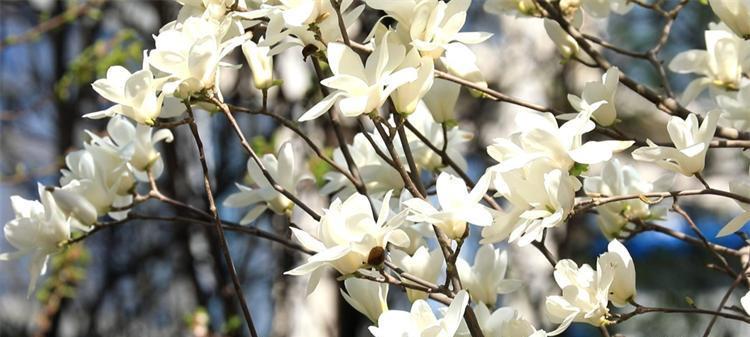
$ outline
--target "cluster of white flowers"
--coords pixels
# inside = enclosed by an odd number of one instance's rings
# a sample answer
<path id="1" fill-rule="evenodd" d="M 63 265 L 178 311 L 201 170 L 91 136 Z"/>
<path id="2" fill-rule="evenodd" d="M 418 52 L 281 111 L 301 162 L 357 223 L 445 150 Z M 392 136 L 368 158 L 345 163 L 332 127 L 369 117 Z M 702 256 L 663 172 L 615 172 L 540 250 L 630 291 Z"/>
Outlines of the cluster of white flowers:
<path id="1" fill-rule="evenodd" d="M 93 229 L 100 217 L 108 216 L 114 219 L 124 219 L 134 201 L 134 187 L 137 181 L 148 182 L 150 176 L 155 178 L 162 174 L 163 164 L 159 153 L 154 146 L 161 141 L 172 142 L 172 132 L 164 128 L 153 132 L 153 128 L 143 125 L 135 125 L 123 117 L 117 116 L 111 119 L 107 126 L 108 136 L 102 137 L 87 131 L 88 139 L 83 149 L 69 153 L 65 158 L 67 168 L 63 169 L 59 187 L 38 186 L 41 202 L 24 199 L 16 195 L 10 199 L 16 217 L 4 226 L 5 237 L 18 251 L 0 254 L 0 261 L 28 255 L 32 256 L 30 271 L 29 296 L 35 287 L 38 276 L 45 273 L 48 256 L 60 250 L 65 242 L 70 239 L 72 230 L 83 232 Z"/>
<path id="2" fill-rule="evenodd" d="M 104 78 L 93 82 L 93 89 L 114 106 L 86 116 L 93 118 L 110 118 L 107 138 L 89 132 L 84 149 L 68 154 L 59 187 L 39 187 L 40 202 L 11 197 L 16 218 L 5 225 L 5 237 L 19 252 L 1 254 L 0 259 L 32 254 L 30 293 L 49 256 L 71 237 L 71 227 L 87 232 L 104 216 L 123 220 L 135 200 L 135 183 L 157 178 L 164 169 L 155 144 L 172 140 L 171 131 L 151 129 L 166 118 L 178 117 L 192 107 L 215 111 L 224 99 L 219 89 L 221 68 L 240 68 L 223 62 L 226 55 L 241 49 L 252 74 L 252 83 L 266 95 L 275 84 L 273 57 L 292 46 L 304 46 L 306 56 L 325 63 L 332 76 L 319 80 L 330 92 L 297 118 L 299 122 L 310 122 L 333 110 L 345 118 L 375 123 L 379 132 L 362 130 L 333 153 L 332 160 L 341 167 L 355 166 L 366 193 L 345 172 L 327 171 L 320 193 L 333 197 L 311 233 L 292 226 L 293 239 L 313 254 L 286 275 L 309 275 L 308 292 L 312 292 L 330 267 L 345 277 L 343 298 L 375 324 L 369 329 L 374 336 L 467 337 L 470 328 L 462 318 L 466 310 L 474 310 L 479 326 L 487 336 L 538 337 L 561 334 L 573 321 L 600 326 L 612 323 L 609 305 L 624 306 L 635 296 L 635 267 L 627 249 L 619 242 L 636 221 L 660 220 L 666 211 L 635 197 L 598 206 L 598 224 L 610 242 L 609 251 L 598 258 L 596 269 L 567 259 L 556 262 L 554 277 L 563 295 L 546 297 L 548 318 L 559 327 L 549 332 L 536 328 L 512 308 L 496 308 L 498 296 L 520 289 L 523 281 L 507 277 L 509 255 L 491 244 L 505 241 L 522 246 L 543 241 L 546 231 L 562 225 L 576 212 L 576 195 L 581 189 L 590 197 L 615 197 L 671 190 L 672 173 L 652 182 L 643 181 L 634 167 L 621 164 L 614 156 L 636 144 L 629 140 L 590 140 L 590 132 L 618 124 L 615 100 L 622 72 L 611 66 L 599 80 L 584 84 L 581 92 L 567 95 L 575 113 L 555 116 L 551 113 L 522 113 L 517 116 L 518 131 L 487 146 L 487 154 L 497 162 L 473 182 L 463 172 L 468 168 L 459 148 L 473 136 L 459 128 L 455 109 L 461 85 L 435 76 L 440 72 L 472 84 L 472 94 L 488 86 L 468 45 L 481 43 L 491 36 L 485 32 L 462 32 L 471 0 L 368 0 L 356 7 L 351 0 L 178 0 L 183 6 L 176 20 L 165 25 L 154 38 L 156 49 L 144 51 L 142 69 L 133 73 L 120 66 L 111 67 Z M 707 50 L 691 50 L 676 56 L 668 66 L 675 72 L 700 74 L 686 89 L 681 100 L 687 104 L 708 87 L 716 108 L 705 115 L 673 116 L 666 127 L 672 144 L 663 147 L 651 141 L 632 152 L 632 157 L 687 176 L 700 175 L 719 122 L 750 131 L 750 23 L 748 1 L 710 1 L 711 6 L 723 21 L 706 31 Z M 246 163 L 252 187 L 237 184 L 239 190 L 224 201 L 224 207 L 251 208 L 239 222 L 246 226 L 268 210 L 280 216 L 291 216 L 296 202 L 280 191 L 296 193 L 299 182 L 312 178 L 287 142 L 277 152 Z M 585 17 L 604 19 L 612 13 L 624 15 L 635 5 L 629 1 L 570 0 L 554 2 L 570 25 L 545 17 L 544 28 L 565 59 L 589 60 L 569 31 L 580 28 Z M 388 264 L 425 282 L 400 279 L 412 304 L 410 312 L 387 309 L 388 284 L 380 281 Z M 345 31 L 367 7 L 384 12 L 396 22 L 387 26 L 379 19 L 363 45 L 350 41 Z M 543 17 L 537 0 L 488 0 L 483 7 L 491 13 Z M 456 253 L 470 233 L 470 224 L 481 228 L 481 243 L 471 264 Z M 451 295 L 452 301 L 439 319 L 425 300 L 434 292 Z M 719 235 L 735 233 L 750 219 L 750 204 L 739 204 L 746 211 L 726 225 Z M 442 275 L 459 279 L 462 289 L 437 286 L 428 293 L 422 286 L 439 282 Z M 730 187 L 733 194 L 750 197 L 750 184 L 745 176 Z M 497 205 L 492 193 L 508 201 L 505 211 Z M 585 176 L 592 165 L 602 166 L 601 174 Z M 404 176 L 410 175 L 418 187 L 410 188 Z"/>
<path id="3" fill-rule="evenodd" d="M 546 308 L 551 320 L 556 323 L 561 323 L 561 328 L 567 327 L 571 322 L 584 322 L 596 326 L 608 325 L 609 314 L 608 301 L 619 307 L 625 306 L 636 295 L 635 278 L 635 268 L 629 253 L 619 241 L 614 240 L 609 245 L 609 251 L 598 258 L 596 271 L 586 264 L 579 267 L 573 260 L 560 260 L 555 267 L 554 278 L 558 285 L 562 290 L 562 296 L 549 296 L 546 301 Z"/>

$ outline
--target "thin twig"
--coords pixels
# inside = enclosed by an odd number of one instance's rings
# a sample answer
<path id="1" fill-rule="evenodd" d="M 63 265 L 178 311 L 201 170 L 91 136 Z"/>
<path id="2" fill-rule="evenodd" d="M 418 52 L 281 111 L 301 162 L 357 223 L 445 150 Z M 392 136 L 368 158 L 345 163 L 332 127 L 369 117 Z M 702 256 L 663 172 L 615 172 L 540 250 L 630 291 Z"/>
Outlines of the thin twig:
<path id="1" fill-rule="evenodd" d="M 248 142 L 236 120 L 230 111 L 227 105 L 223 103 L 214 97 L 209 100 L 218 107 L 224 114 L 229 121 L 240 140 L 242 146 L 252 159 L 258 166 L 264 176 L 272 187 L 277 191 L 286 197 L 298 206 L 315 220 L 319 221 L 321 216 L 293 194 L 277 183 L 275 179 L 265 167 L 265 166 Z"/>
<path id="2" fill-rule="evenodd" d="M 219 217 L 213 194 L 209 176 L 209 171 L 202 141 L 199 134 L 197 126 L 194 120 L 194 115 L 189 102 L 185 103 L 189 117 L 191 121 L 189 125 L 198 149 L 199 159 L 201 163 L 203 174 L 204 186 L 207 196 L 210 212 L 214 222 L 219 239 L 221 249 L 237 295 L 241 306 L 246 323 L 252 337 L 257 337 L 258 335 L 253 322 L 252 317 L 246 302 L 241 282 L 238 277 L 236 271 L 229 249 L 220 217 Z"/>

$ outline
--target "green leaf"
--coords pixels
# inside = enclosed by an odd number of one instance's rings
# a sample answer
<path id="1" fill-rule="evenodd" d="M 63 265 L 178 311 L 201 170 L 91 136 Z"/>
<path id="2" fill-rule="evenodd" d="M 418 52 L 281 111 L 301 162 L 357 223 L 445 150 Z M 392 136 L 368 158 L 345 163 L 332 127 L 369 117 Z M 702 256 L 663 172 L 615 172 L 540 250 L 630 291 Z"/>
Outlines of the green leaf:
<path id="1" fill-rule="evenodd" d="M 583 173 L 587 172 L 589 167 L 589 165 L 585 164 L 575 163 L 573 167 L 569 170 L 569 174 L 572 176 L 579 176 Z"/>

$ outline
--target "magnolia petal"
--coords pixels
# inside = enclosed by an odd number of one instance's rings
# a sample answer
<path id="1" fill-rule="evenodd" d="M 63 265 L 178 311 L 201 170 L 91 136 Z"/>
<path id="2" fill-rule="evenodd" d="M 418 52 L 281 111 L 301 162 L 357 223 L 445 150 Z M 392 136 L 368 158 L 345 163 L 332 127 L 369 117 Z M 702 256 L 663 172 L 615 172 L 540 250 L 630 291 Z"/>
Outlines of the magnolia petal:
<path id="1" fill-rule="evenodd" d="M 265 204 L 261 204 L 251 209 L 239 222 L 241 225 L 245 225 L 249 224 L 254 221 L 268 209 L 267 205 Z"/>
<path id="2" fill-rule="evenodd" d="M 705 50 L 695 50 L 689 50 L 681 53 L 674 57 L 668 66 L 670 70 L 679 73 L 699 73 L 708 67 L 708 52 Z"/>
<path id="3" fill-rule="evenodd" d="M 750 212 L 744 212 L 734 218 L 721 229 L 715 237 L 723 237 L 731 234 L 736 232 L 744 226 L 750 219 Z"/>
<path id="4" fill-rule="evenodd" d="M 750 315 L 750 291 L 747 292 L 740 300 L 741 305 L 745 312 L 749 315 Z"/>
<path id="5" fill-rule="evenodd" d="M 485 32 L 458 32 L 454 37 L 455 40 L 466 44 L 476 44 L 481 43 L 493 36 L 493 34 Z"/>
<path id="6" fill-rule="evenodd" d="M 301 116 L 298 121 L 302 122 L 312 120 L 317 118 L 326 113 L 335 103 L 340 97 L 345 96 L 343 92 L 339 91 L 335 91 L 324 98 L 316 104 Z"/>
<path id="7" fill-rule="evenodd" d="M 290 227 L 292 234 L 301 244 L 307 248 L 316 252 L 322 251 L 326 249 L 325 245 L 320 241 L 308 233 L 300 229 L 294 228 L 295 227 Z"/>

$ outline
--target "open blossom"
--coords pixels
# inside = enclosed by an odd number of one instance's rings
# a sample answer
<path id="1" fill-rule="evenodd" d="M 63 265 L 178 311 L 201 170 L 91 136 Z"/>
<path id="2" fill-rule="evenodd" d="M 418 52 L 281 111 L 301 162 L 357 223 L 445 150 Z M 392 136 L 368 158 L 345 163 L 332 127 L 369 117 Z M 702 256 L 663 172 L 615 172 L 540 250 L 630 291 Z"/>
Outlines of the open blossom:
<path id="1" fill-rule="evenodd" d="M 241 31 L 231 19 L 220 21 L 205 17 L 189 17 L 182 23 L 175 23 L 165 26 L 154 39 L 156 48 L 149 52 L 149 64 L 154 68 L 168 75 L 162 88 L 165 93 L 181 98 L 187 98 L 204 90 L 214 90 L 218 92 L 216 78 L 220 62 L 228 53 L 248 39 L 250 35 L 239 35 Z"/>
<path id="2" fill-rule="evenodd" d="M 712 9 L 721 20 L 739 36 L 746 39 L 750 38 L 750 1 L 746 0 L 709 0 L 709 3 Z"/>
<path id="3" fill-rule="evenodd" d="M 408 0 L 398 1 L 376 0 L 366 0 L 367 5 L 375 9 L 382 10 L 394 18 L 398 23 L 396 28 L 397 32 L 404 42 L 413 45 L 424 56 L 436 58 L 442 54 L 448 44 L 454 41 L 470 44 L 479 43 L 489 38 L 491 34 L 480 32 L 460 32 L 466 20 L 466 13 L 471 3 L 471 0 L 453 0 L 449 2 L 438 0 Z"/>
<path id="4" fill-rule="evenodd" d="M 132 169 L 134 175 L 138 180 L 148 182 L 148 171 L 157 179 L 163 171 L 163 162 L 160 153 L 156 150 L 156 145 L 161 142 L 172 142 L 174 138 L 172 132 L 168 129 L 161 129 L 154 131 L 151 127 L 139 124 L 135 125 L 125 119 L 113 117 L 107 125 L 107 130 L 110 141 L 106 143 L 115 148 L 122 158 L 127 160 L 129 165 Z"/>
<path id="5" fill-rule="evenodd" d="M 680 53 L 670 62 L 669 67 L 672 71 L 679 73 L 695 73 L 702 76 L 692 81 L 685 90 L 680 100 L 685 104 L 693 100 L 707 87 L 720 92 L 726 90 L 735 90 L 739 88 L 743 72 L 747 72 L 750 67 L 750 42 L 741 39 L 721 26 L 716 26 L 711 29 L 705 31 L 706 50 L 690 50 Z"/>
<path id="6" fill-rule="evenodd" d="M 229 196 L 224 202 L 224 206 L 237 208 L 250 206 L 254 205 L 240 221 L 240 224 L 249 224 L 270 208 L 275 214 L 287 214 L 292 208 L 294 203 L 274 188 L 265 176 L 260 167 L 253 159 L 249 159 L 247 163 L 248 174 L 257 187 L 249 187 L 237 184 L 240 191 Z M 284 143 L 279 150 L 278 155 L 266 154 L 260 159 L 265 169 L 277 183 L 287 191 L 295 191 L 297 184 L 303 181 L 313 179 L 304 173 L 301 168 L 297 166 L 294 160 L 294 153 L 291 143 Z"/>
<path id="7" fill-rule="evenodd" d="M 608 246 L 609 251 L 601 255 L 597 261 L 597 270 L 592 269 L 589 265 L 585 264 L 580 267 L 572 260 L 560 260 L 555 267 L 554 278 L 558 285 L 562 290 L 562 296 L 548 296 L 546 302 L 546 310 L 552 322 L 561 324 L 561 328 L 566 327 L 573 322 L 584 322 L 596 326 L 609 325 L 609 312 L 608 305 L 609 301 L 618 306 L 624 306 L 627 301 L 635 296 L 635 270 L 631 257 L 623 245 L 614 239 Z"/>
<path id="8" fill-rule="evenodd" d="M 137 180 L 148 181 L 148 173 L 157 179 L 163 170 L 163 165 L 160 154 L 155 147 L 161 141 L 171 141 L 173 136 L 170 130 L 162 129 L 155 132 L 152 128 L 141 124 L 136 125 L 122 116 L 113 116 L 107 126 L 108 136 L 101 137 L 90 132 L 88 134 L 91 140 L 84 144 L 84 149 L 69 153 L 66 157 L 67 168 L 62 171 L 61 186 L 50 190 L 61 210 L 69 217 L 72 226 L 87 227 L 94 224 L 99 216 L 106 214 L 118 219 L 127 215 L 126 211 L 109 211 L 114 207 L 128 206 L 132 203 L 131 189 Z"/>
<path id="9" fill-rule="evenodd" d="M 661 167 L 687 176 L 691 176 L 702 171 L 705 164 L 705 157 L 714 134 L 719 116 L 718 111 L 710 111 L 700 126 L 696 114 L 691 114 L 684 120 L 676 116 L 671 117 L 667 127 L 670 138 L 675 147 L 659 146 L 647 139 L 648 146 L 639 148 L 633 151 L 632 155 L 635 160 L 654 162 Z"/>
<path id="10" fill-rule="evenodd" d="M 390 310 L 383 313 L 378 320 L 378 324 L 369 328 L 374 337 L 452 337 L 458 329 L 463 319 L 463 315 L 469 300 L 469 296 L 464 289 L 456 295 L 442 318 L 439 319 L 435 316 L 430 307 L 424 300 L 418 300 L 413 303 L 410 311 Z"/>
<path id="11" fill-rule="evenodd" d="M 667 174 L 650 183 L 643 180 L 635 169 L 631 166 L 620 164 L 619 160 L 613 159 L 604 165 L 600 176 L 586 177 L 583 184 L 584 190 L 588 195 L 603 196 L 611 196 L 641 194 L 659 191 L 668 191 L 674 179 L 674 174 Z M 611 239 L 618 236 L 628 223 L 636 219 L 645 220 L 664 217 L 666 213 L 666 208 L 662 206 L 650 206 L 638 198 L 604 204 L 597 207 L 598 215 L 597 222 L 605 236 Z"/>
<path id="12" fill-rule="evenodd" d="M 620 73 L 618 67 L 610 67 L 602 77 L 601 82 L 596 81 L 585 83 L 581 97 L 569 94 L 568 99 L 571 105 L 578 111 L 586 111 L 591 110 L 591 117 L 598 123 L 604 126 L 612 125 L 616 120 L 617 114 L 615 108 L 615 95 L 619 80 Z"/>
<path id="13" fill-rule="evenodd" d="M 499 249 L 495 249 L 490 245 L 482 245 L 477 251 L 475 256 L 473 265 L 471 266 L 464 260 L 460 256 L 456 262 L 456 266 L 463 285 L 469 292 L 473 300 L 483 303 L 488 306 L 494 307 L 498 294 L 506 294 L 517 290 L 521 285 L 521 281 L 513 279 L 506 279 L 506 273 L 508 265 L 508 259 L 507 252 Z"/>
<path id="14" fill-rule="evenodd" d="M 417 70 L 413 68 L 406 68 L 396 71 L 396 67 L 403 61 L 405 54 L 405 46 L 398 44 L 387 43 L 389 33 L 386 33 L 380 43 L 364 65 L 356 52 L 342 43 L 329 43 L 328 48 L 328 59 L 331 70 L 334 75 L 321 81 L 321 84 L 335 90 L 301 116 L 298 121 L 306 121 L 314 119 L 326 113 L 336 102 L 344 116 L 353 117 L 372 112 L 380 107 L 395 89 L 417 78 Z"/>
<path id="15" fill-rule="evenodd" d="M 341 30 L 339 24 L 338 17 L 331 5 L 330 0 L 308 0 L 296 1 L 292 0 L 273 5 L 266 4 L 259 10 L 236 14 L 239 16 L 254 19 L 261 16 L 269 17 L 264 41 L 260 42 L 259 45 L 272 47 L 268 55 L 275 55 L 295 45 L 304 46 L 313 45 L 319 50 L 325 50 L 328 43 L 342 40 Z M 340 11 L 342 15 L 344 26 L 348 28 L 354 26 L 365 8 L 364 4 L 352 8 L 353 1 L 340 1 Z M 315 29 L 311 29 L 309 24 L 315 23 Z M 311 17 L 315 22 L 306 23 Z"/>
<path id="16" fill-rule="evenodd" d="M 18 250 L 14 252 L 0 253 L 0 261 L 5 261 L 27 255 L 31 256 L 29 271 L 30 279 L 27 293 L 28 297 L 34 291 L 38 277 L 46 272 L 46 268 L 49 255 L 59 251 L 61 243 L 70 238 L 70 225 L 63 213 L 58 207 L 50 192 L 45 190 L 44 186 L 39 183 L 38 190 L 41 202 L 24 199 L 18 196 L 11 196 L 11 205 L 16 217 L 4 225 L 4 234 L 7 241 Z"/>
<path id="17" fill-rule="evenodd" d="M 128 70 L 121 66 L 112 66 L 107 71 L 106 78 L 96 80 L 92 85 L 93 89 L 104 98 L 116 104 L 105 110 L 87 114 L 84 117 L 97 119 L 117 115 L 124 115 L 141 124 L 153 124 L 157 117 L 174 117 L 185 111 L 174 104 L 163 105 L 165 100 L 165 94 L 158 92 L 163 81 L 155 80 L 153 74 L 150 70 L 144 69 L 131 74 Z"/>
<path id="18" fill-rule="evenodd" d="M 373 322 L 377 322 L 378 318 L 384 311 L 388 310 L 387 297 L 389 287 L 387 283 L 380 283 L 364 279 L 354 278 L 349 278 L 344 281 L 346 292 L 341 289 L 341 294 L 345 301 L 358 311 L 369 318 Z"/>
<path id="19" fill-rule="evenodd" d="M 397 266 L 406 272 L 428 282 L 437 283 L 439 276 L 444 264 L 444 258 L 441 249 L 435 249 L 429 252 L 426 246 L 420 246 L 411 256 L 405 252 L 397 249 L 390 252 L 391 261 Z M 406 293 L 409 300 L 413 302 L 419 299 L 425 299 L 429 296 L 427 293 L 414 289 L 406 288 Z M 405 279 L 404 282 L 411 282 Z"/>
<path id="20" fill-rule="evenodd" d="M 499 138 L 487 148 L 488 154 L 500 163 L 494 169 L 500 171 L 507 171 L 522 167 L 535 160 L 543 158 L 549 161 L 551 165 L 565 171 L 569 171 L 577 163 L 587 165 L 603 162 L 610 159 L 614 153 L 624 150 L 632 145 L 633 141 L 591 141 L 583 142 L 582 136 L 595 128 L 595 124 L 589 119 L 591 111 L 579 114 L 559 127 L 553 115 L 549 113 L 518 115 L 515 123 L 523 129 L 507 138 Z"/>
<path id="21" fill-rule="evenodd" d="M 613 280 L 609 288 L 609 300 L 614 306 L 621 307 L 627 305 L 630 300 L 635 298 L 636 294 L 636 276 L 635 267 L 631 257 L 625 246 L 617 240 L 612 240 L 608 245 L 608 251 L 600 256 L 598 262 L 598 268 L 602 268 L 609 269 L 614 275 Z"/>
<path id="22" fill-rule="evenodd" d="M 547 297 L 545 306 L 549 317 L 552 322 L 567 325 L 573 322 L 584 322 L 596 326 L 601 326 L 607 323 L 608 307 L 608 291 L 612 281 L 612 274 L 603 272 L 600 267 L 598 271 L 585 264 L 579 268 L 574 261 L 565 259 L 558 262 L 555 267 L 554 276 L 555 280 L 562 291 L 562 296 L 551 296 Z"/>
<path id="23" fill-rule="evenodd" d="M 514 309 L 510 307 L 501 307 L 492 312 L 484 305 L 477 305 L 474 309 L 480 328 L 485 336 L 520 337 L 541 337 L 554 336 L 564 331 L 560 329 L 547 333 L 545 330 L 537 329 L 528 320 L 524 318 Z M 470 331 L 464 322 L 456 334 L 456 337 L 471 337 Z"/>
<path id="24" fill-rule="evenodd" d="M 60 180 L 61 187 L 52 193 L 57 197 L 59 193 L 66 191 L 79 194 L 95 208 L 98 216 L 108 214 L 116 219 L 123 218 L 125 214 L 121 212 L 110 212 L 112 207 L 125 206 L 131 203 L 132 197 L 130 191 L 137 180 L 129 160 L 133 154 L 134 146 L 130 143 L 119 144 L 114 140 L 120 136 L 118 131 L 112 131 L 116 138 L 106 137 L 101 137 L 89 132 L 90 141 L 84 144 L 84 149 L 69 153 L 65 158 L 66 168 L 61 170 L 62 176 Z M 114 124 L 126 122 L 115 118 L 107 125 L 112 129 L 116 128 Z"/>
<path id="25" fill-rule="evenodd" d="M 574 207 L 575 191 L 579 190 L 581 185 L 577 178 L 559 169 L 551 167 L 546 161 L 538 160 L 528 164 L 526 168 L 505 172 L 495 172 L 495 184 L 499 194 L 505 196 L 513 206 L 513 211 L 507 214 L 495 213 L 496 220 L 487 232 L 482 231 L 484 235 L 493 234 L 492 238 L 493 242 L 505 239 L 503 235 L 507 235 L 509 242 L 517 242 L 519 246 L 524 246 L 536 240 L 540 240 L 545 229 L 554 227 L 561 224 L 568 216 Z"/>
<path id="26" fill-rule="evenodd" d="M 402 212 L 393 216 L 389 216 L 391 212 L 388 203 L 391 195 L 389 191 L 385 197 L 376 222 L 373 217 L 368 198 L 360 194 L 354 194 L 344 201 L 336 199 L 324 213 L 320 220 L 317 234 L 317 238 L 301 230 L 291 228 L 293 235 L 305 247 L 316 252 L 314 256 L 309 257 L 305 263 L 298 267 L 285 273 L 289 275 L 303 275 L 313 273 L 307 287 L 310 291 L 316 287 L 325 266 L 331 266 L 344 275 L 353 273 L 360 269 L 382 264 L 384 260 L 388 243 L 401 247 L 409 246 L 409 237 L 399 228 L 403 223 L 407 214 Z"/>
<path id="27" fill-rule="evenodd" d="M 717 96 L 716 100 L 722 111 L 721 117 L 731 122 L 734 127 L 743 130 L 750 130 L 750 85 L 746 85 L 735 93 L 729 93 Z"/>
<path id="28" fill-rule="evenodd" d="M 489 226 L 492 222 L 492 216 L 489 210 L 479 203 L 489 187 L 489 177 L 485 176 L 480 179 L 472 190 L 468 193 L 466 184 L 462 179 L 445 172 L 438 176 L 436 184 L 437 198 L 440 205 L 440 211 L 428 202 L 417 197 L 404 202 L 413 215 L 409 219 L 413 221 L 431 223 L 442 229 L 449 238 L 454 239 L 462 238 L 466 234 L 468 222 L 478 226 Z"/>

